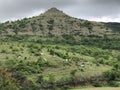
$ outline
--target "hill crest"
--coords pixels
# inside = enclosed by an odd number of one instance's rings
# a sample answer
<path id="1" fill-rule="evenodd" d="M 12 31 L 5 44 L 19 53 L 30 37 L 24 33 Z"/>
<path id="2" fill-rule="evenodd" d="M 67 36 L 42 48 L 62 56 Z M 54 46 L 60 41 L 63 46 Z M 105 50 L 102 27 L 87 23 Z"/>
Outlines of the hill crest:
<path id="1" fill-rule="evenodd" d="M 113 30 L 112 29 L 108 27 L 105 23 L 93 22 L 85 20 L 74 18 L 64 13 L 63 11 L 59 10 L 58 9 L 53 7 L 54 8 L 49 9 L 44 13 L 38 16 L 31 18 L 25 18 L 22 20 L 18 20 L 14 22 L 7 22 L 3 24 L 0 24 L 0 34 L 3 35 L 35 35 L 43 37 L 48 37 L 50 36 L 55 37 L 53 36 L 62 37 L 64 35 L 69 35 L 74 37 L 89 36 L 98 36 L 102 37 L 108 35 L 110 36 L 114 34 L 114 35 L 119 33 L 113 32 Z"/>

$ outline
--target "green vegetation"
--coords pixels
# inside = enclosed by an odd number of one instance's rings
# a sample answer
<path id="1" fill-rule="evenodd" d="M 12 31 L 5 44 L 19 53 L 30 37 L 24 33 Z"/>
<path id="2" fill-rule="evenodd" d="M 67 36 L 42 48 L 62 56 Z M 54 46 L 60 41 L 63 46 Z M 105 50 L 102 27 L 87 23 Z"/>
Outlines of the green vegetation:
<path id="1" fill-rule="evenodd" d="M 119 23 L 104 23 L 92 22 L 85 20 L 74 18 L 67 15 L 61 11 L 55 8 L 51 8 L 43 14 L 40 14 L 42 15 L 31 18 L 25 18 L 21 20 L 18 20 L 14 22 L 10 22 L 0 23 L 0 35 L 33 35 L 43 37 L 59 37 L 63 36 L 68 35 L 72 36 L 77 39 L 80 39 L 81 36 L 96 37 L 111 37 L 109 38 L 118 37 L 119 35 Z"/>
<path id="2" fill-rule="evenodd" d="M 0 89 L 3 90 L 19 90 L 19 89 L 14 79 L 8 76 L 12 73 L 8 72 L 7 72 L 3 70 L 4 71 L 0 71 Z"/>
<path id="3" fill-rule="evenodd" d="M 96 87 L 101 86 L 109 86 L 107 85 L 114 86 L 119 86 L 120 67 L 118 61 L 119 63 L 119 57 L 120 53 L 119 50 L 104 49 L 96 47 L 80 45 L 76 45 L 70 46 L 72 45 L 45 44 L 35 43 L 27 41 L 28 42 L 20 41 L 12 41 L 8 40 L 10 41 L 1 41 L 0 44 L 1 52 L 0 50 L 1 55 L 0 60 L 0 68 L 1 70 L 5 70 L 6 73 L 11 73 L 9 77 L 8 76 L 9 79 L 13 78 L 23 90 L 38 90 L 39 88 L 46 89 L 64 88 L 75 87 L 78 85 L 88 85 L 90 84 Z M 104 84 L 100 83 L 104 82 Z"/>
<path id="4" fill-rule="evenodd" d="M 90 88 L 78 89 L 69 89 L 72 90 L 119 90 L 120 88 L 107 87 L 102 87 L 104 88 Z"/>
<path id="5" fill-rule="evenodd" d="M 98 87 L 112 86 L 113 87 L 120 87 L 120 39 L 118 31 L 113 32 L 112 28 L 105 25 L 105 23 L 99 23 L 82 20 L 71 17 L 56 9 L 57 8 L 52 8 L 43 14 L 39 16 L 27 19 L 27 18 L 13 22 L 7 22 L 0 24 L 0 35 L 1 33 L 0 42 L 0 90 L 66 90 L 72 88 L 87 86 Z"/>

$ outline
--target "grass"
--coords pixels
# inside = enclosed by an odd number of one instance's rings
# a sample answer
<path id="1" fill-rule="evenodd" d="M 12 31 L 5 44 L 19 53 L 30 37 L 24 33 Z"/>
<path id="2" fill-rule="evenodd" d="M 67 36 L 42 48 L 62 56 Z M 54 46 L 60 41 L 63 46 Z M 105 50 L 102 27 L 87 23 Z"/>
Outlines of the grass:
<path id="1" fill-rule="evenodd" d="M 101 88 L 97 87 L 99 88 L 90 88 L 78 89 L 68 89 L 71 90 L 120 90 L 120 87 L 99 87 Z"/>
<path id="2" fill-rule="evenodd" d="M 3 42 L 1 43 L 0 44 L 0 69 L 5 68 L 8 66 L 10 67 L 13 66 L 15 67 L 15 64 L 11 62 L 8 62 L 10 60 L 15 60 L 19 61 L 15 63 L 17 63 L 22 60 L 24 62 L 35 62 L 41 57 L 45 59 L 48 63 L 53 65 L 53 67 L 45 67 L 43 72 L 42 73 L 42 74 L 45 80 L 48 80 L 50 75 L 52 74 L 56 82 L 62 79 L 66 79 L 65 78 L 69 79 L 71 75 L 71 71 L 77 70 L 75 74 L 75 77 L 80 78 L 84 78 L 88 79 L 94 76 L 99 76 L 103 74 L 103 72 L 104 72 L 111 69 L 111 66 L 103 64 L 101 64 L 97 65 L 94 61 L 96 61 L 97 58 L 104 57 L 102 56 L 103 54 L 108 55 L 109 53 L 106 53 L 106 50 L 105 50 L 98 48 L 97 49 L 93 47 L 80 46 L 76 45 L 77 46 L 63 45 L 57 45 L 57 47 L 56 49 L 56 45 L 43 45 L 35 43 L 34 44 L 29 42 Z M 27 79 L 37 84 L 36 82 L 41 74 L 41 73 L 36 73 L 32 72 L 34 73 L 27 74 Z M 49 49 L 51 49 L 57 52 L 58 53 L 66 55 L 67 52 L 67 54 L 69 59 L 66 60 L 66 59 L 60 56 L 55 54 L 53 55 L 51 55 Z M 110 58 L 114 60 L 115 57 L 113 57 L 118 55 L 118 53 L 114 52 L 114 56 L 110 56 L 112 57 Z M 92 56 L 96 53 L 101 54 L 101 56 Z M 43 55 L 39 55 L 40 52 L 44 53 Z M 84 67 L 80 66 L 84 63 Z M 36 68 L 34 65 L 32 68 Z M 86 51 L 86 50 L 90 52 L 89 53 L 87 52 Z M 77 59 L 75 58 L 72 57 L 77 57 Z M 78 90 L 80 89 L 76 89 L 74 90 Z M 10 66 L 8 64 L 9 63 L 10 63 Z M 23 74 L 26 74 L 26 70 L 25 73 Z M 37 56 L 36 54 L 37 51 Z M 5 53 L 4 51 L 5 49 Z M 83 88 L 82 90 L 84 90 Z M 92 90 L 91 88 L 90 90 Z M 39 50 L 40 49 L 42 50 Z M 7 62 L 7 65 L 6 63 Z M 14 65 L 11 65 L 12 64 Z"/>

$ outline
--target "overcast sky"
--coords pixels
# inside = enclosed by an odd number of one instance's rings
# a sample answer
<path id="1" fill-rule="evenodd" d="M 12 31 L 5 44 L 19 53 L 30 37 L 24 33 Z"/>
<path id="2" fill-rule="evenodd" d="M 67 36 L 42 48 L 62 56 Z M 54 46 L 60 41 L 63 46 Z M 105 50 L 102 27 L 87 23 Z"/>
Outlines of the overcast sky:
<path id="1" fill-rule="evenodd" d="M 9 20 L 21 19 L 25 17 L 29 17 L 38 15 L 43 12 L 52 7 L 55 7 L 63 11 L 71 16 L 84 19 L 97 21 L 114 22 L 120 22 L 120 0 L 0 0 L 0 22 L 6 21 Z"/>

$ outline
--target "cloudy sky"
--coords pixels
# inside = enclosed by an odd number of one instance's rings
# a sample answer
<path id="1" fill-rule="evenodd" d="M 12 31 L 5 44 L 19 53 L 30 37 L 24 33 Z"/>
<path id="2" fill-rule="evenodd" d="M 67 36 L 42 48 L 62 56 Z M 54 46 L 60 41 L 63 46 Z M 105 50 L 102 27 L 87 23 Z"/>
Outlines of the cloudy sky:
<path id="1" fill-rule="evenodd" d="M 38 15 L 41 13 L 45 12 L 48 9 L 52 7 L 55 7 L 63 11 L 71 16 L 84 19 L 96 21 L 113 22 L 120 22 L 120 0 L 0 0 L 0 22 L 3 22 L 8 20 L 12 20 L 21 19 L 25 17 L 30 17 Z"/>

